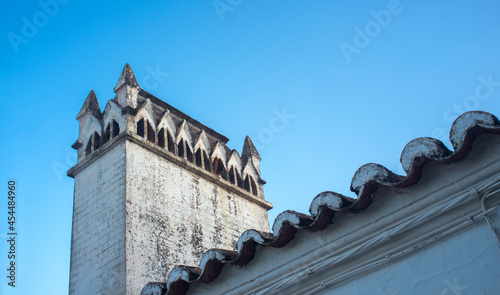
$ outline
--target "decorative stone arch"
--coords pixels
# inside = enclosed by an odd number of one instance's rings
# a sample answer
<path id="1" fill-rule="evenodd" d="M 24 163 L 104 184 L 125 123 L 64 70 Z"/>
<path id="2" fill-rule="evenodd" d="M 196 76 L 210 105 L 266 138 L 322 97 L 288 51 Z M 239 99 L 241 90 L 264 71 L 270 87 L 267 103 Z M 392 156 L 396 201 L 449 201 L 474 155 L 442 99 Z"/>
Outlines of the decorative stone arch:
<path id="1" fill-rule="evenodd" d="M 158 132 L 157 133 L 157 142 L 159 146 L 168 150 L 173 153 L 176 153 L 176 144 L 174 140 L 177 136 L 177 132 L 174 121 L 171 116 L 169 111 L 166 111 L 160 120 L 160 122 L 157 127 Z"/>
<path id="2" fill-rule="evenodd" d="M 217 157 L 215 157 L 212 163 L 213 171 L 214 174 L 221 176 L 224 180 L 229 181 L 229 176 L 223 160 L 221 158 Z"/>
<path id="3" fill-rule="evenodd" d="M 88 139 L 84 144 L 83 146 L 85 147 L 85 156 L 87 156 L 89 155 L 96 150 L 100 148 L 101 144 L 101 135 L 98 131 L 94 131 Z"/>
<path id="4" fill-rule="evenodd" d="M 146 107 L 149 101 L 140 109 L 135 117 L 136 133 L 140 136 L 153 143 L 156 143 L 156 129 L 155 120 Z"/>
<path id="5" fill-rule="evenodd" d="M 210 154 L 212 150 L 212 147 L 209 139 L 204 130 L 202 130 L 199 135 L 195 143 L 194 148 L 196 150 L 199 148 L 201 148 L 205 150 L 208 154 Z"/>
<path id="6" fill-rule="evenodd" d="M 222 143 L 218 142 L 217 142 L 215 146 L 211 156 L 212 164 L 212 170 L 214 174 L 219 175 L 224 179 L 229 182 L 229 177 L 227 167 L 227 151 L 225 147 Z"/>
<path id="7" fill-rule="evenodd" d="M 210 159 L 208 156 L 207 152 L 204 148 L 200 147 L 199 146 L 196 150 L 195 155 L 195 163 L 198 167 L 203 168 L 207 171 L 210 172 L 212 172 L 212 168 Z"/>
<path id="8" fill-rule="evenodd" d="M 194 147 L 195 151 L 195 164 L 200 167 L 203 168 L 208 171 L 212 171 L 210 158 L 208 156 L 211 150 L 211 146 L 210 141 L 204 130 L 202 130 L 196 142 Z"/>
<path id="9" fill-rule="evenodd" d="M 89 114 L 87 119 L 81 129 L 80 132 L 78 141 L 81 142 L 86 142 L 88 138 L 92 135 L 94 131 L 98 131 L 100 134 L 102 129 L 102 125 L 101 121 L 92 114 Z"/>
<path id="10" fill-rule="evenodd" d="M 114 101 L 110 100 L 107 104 L 105 109 L 103 113 L 103 125 L 102 144 L 106 143 L 109 140 L 117 136 L 123 130 L 125 130 L 125 124 L 122 117 L 121 113 L 121 109 Z"/>
<path id="11" fill-rule="evenodd" d="M 104 144 L 114 137 L 118 136 L 121 130 L 120 126 L 116 119 L 114 117 L 112 118 L 111 118 L 109 122 L 104 124 L 104 129 L 103 134 L 101 140 L 102 140 L 102 144 Z"/>
<path id="12" fill-rule="evenodd" d="M 211 157 L 212 161 L 216 158 L 220 158 L 223 162 L 225 167 L 227 164 L 228 158 L 227 149 L 222 143 L 218 141 L 215 145 L 212 152 Z"/>
<path id="13" fill-rule="evenodd" d="M 80 155 L 87 156 L 95 150 L 99 148 L 101 144 L 101 138 L 102 126 L 100 120 L 96 118 L 93 114 L 89 114 L 87 119 L 85 123 L 80 132 L 78 141 L 83 143 L 84 150 Z"/>
<path id="14" fill-rule="evenodd" d="M 180 125 L 177 137 L 176 142 L 178 153 L 179 156 L 184 158 L 193 163 L 194 163 L 194 156 L 193 152 L 194 148 L 192 143 L 193 141 L 192 133 L 189 127 L 187 122 L 184 120 Z"/>
<path id="15" fill-rule="evenodd" d="M 257 184 L 258 179 L 260 178 L 255 168 L 251 162 L 250 160 L 245 166 L 243 170 L 243 188 L 249 192 L 256 196 L 261 196 L 261 194 Z"/>
<path id="16" fill-rule="evenodd" d="M 243 180 L 240 173 L 237 168 L 233 165 L 228 167 L 230 168 L 229 169 L 228 174 L 229 180 L 232 184 L 236 185 L 241 188 L 244 188 Z"/>
<path id="17" fill-rule="evenodd" d="M 238 152 L 235 150 L 233 150 L 230 158 L 227 165 L 229 168 L 228 172 L 229 180 L 231 183 L 237 185 L 238 187 L 243 188 L 243 180 L 241 176 L 242 166 L 242 162 Z"/>

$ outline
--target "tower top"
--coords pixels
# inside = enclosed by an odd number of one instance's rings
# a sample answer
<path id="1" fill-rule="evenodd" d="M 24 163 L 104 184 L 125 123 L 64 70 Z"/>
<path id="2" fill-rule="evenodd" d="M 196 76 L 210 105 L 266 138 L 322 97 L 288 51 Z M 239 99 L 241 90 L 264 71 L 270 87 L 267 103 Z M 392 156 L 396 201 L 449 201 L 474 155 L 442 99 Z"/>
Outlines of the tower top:
<path id="1" fill-rule="evenodd" d="M 136 79 L 131 67 L 127 62 L 124 67 L 117 83 L 117 84 L 114 89 L 115 93 L 124 85 L 128 85 L 132 87 L 136 87 L 138 88 L 139 86 Z"/>
<path id="2" fill-rule="evenodd" d="M 81 118 L 84 114 L 88 113 L 92 113 L 96 118 L 100 118 L 102 116 L 99 104 L 95 93 L 94 90 L 91 90 L 86 99 L 80 111 L 77 116 L 77 119 Z"/>
<path id="3" fill-rule="evenodd" d="M 246 136 L 244 144 L 242 153 L 242 157 L 255 157 L 259 160 L 261 160 L 261 158 L 256 148 L 251 140 L 249 136 Z"/>
<path id="4" fill-rule="evenodd" d="M 255 146 L 247 135 L 245 139 L 243 150 L 241 156 L 238 152 L 227 147 L 228 138 L 206 126 L 148 92 L 140 88 L 130 65 L 126 63 L 114 89 L 116 94 L 115 98 L 108 101 L 102 114 L 94 90 L 90 92 L 77 118 L 80 122 L 80 132 L 78 140 L 73 146 L 78 152 L 78 164 L 67 173 L 71 176 L 77 175 L 79 166 L 83 165 L 101 154 L 115 142 L 125 137 L 157 153 L 164 155 L 173 161 L 192 171 L 197 171 L 200 175 L 210 173 L 208 177 L 215 181 L 223 181 L 228 185 L 254 198 L 263 199 L 263 190 L 262 186 L 265 182 L 260 175 L 260 164 L 261 158 Z M 269 204 L 262 204 L 266 207 L 270 208 Z M 83 116 L 90 113 L 94 116 Z"/>

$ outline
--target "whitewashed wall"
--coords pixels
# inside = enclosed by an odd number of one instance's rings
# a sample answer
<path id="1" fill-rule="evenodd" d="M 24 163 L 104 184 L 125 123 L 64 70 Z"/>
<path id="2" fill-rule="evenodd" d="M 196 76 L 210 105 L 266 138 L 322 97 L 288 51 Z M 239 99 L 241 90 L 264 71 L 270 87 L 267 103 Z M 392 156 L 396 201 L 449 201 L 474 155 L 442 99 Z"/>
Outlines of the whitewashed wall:
<path id="1" fill-rule="evenodd" d="M 147 282 L 166 282 L 169 271 L 178 264 L 197 266 L 204 252 L 210 248 L 235 249 L 238 238 L 246 229 L 253 228 L 269 232 L 267 211 L 259 206 L 172 162 L 135 143 L 127 141 L 126 173 L 127 183 L 127 244 L 126 248 L 127 258 L 127 294 L 139 294 Z"/>
<path id="2" fill-rule="evenodd" d="M 335 288 L 326 290 L 318 294 L 425 294 L 459 295 L 474 294 L 500 294 L 500 253 L 497 247 L 493 236 L 484 222 L 448 239 L 424 249 L 416 254 L 391 264 L 377 271 Z"/>
<path id="3" fill-rule="evenodd" d="M 80 295 L 93 294 L 123 294 L 125 290 L 125 201 L 125 141 L 106 152 L 106 157 L 99 158 L 75 176 L 74 207 L 72 237 L 70 274 L 70 294 Z"/>

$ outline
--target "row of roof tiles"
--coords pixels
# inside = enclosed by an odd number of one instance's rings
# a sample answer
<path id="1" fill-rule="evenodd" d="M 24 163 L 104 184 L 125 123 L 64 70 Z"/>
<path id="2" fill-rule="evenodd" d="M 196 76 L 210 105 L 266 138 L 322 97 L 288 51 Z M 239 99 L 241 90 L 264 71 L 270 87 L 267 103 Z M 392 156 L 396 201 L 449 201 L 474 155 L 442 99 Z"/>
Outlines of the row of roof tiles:
<path id="1" fill-rule="evenodd" d="M 209 250 L 204 254 L 198 267 L 186 266 L 177 266 L 169 273 L 167 282 L 150 282 L 142 290 L 142 295 L 165 294 L 174 295 L 185 294 L 191 284 L 208 283 L 216 279 L 225 264 L 244 265 L 248 263 L 254 258 L 256 246 L 275 247 L 283 247 L 294 238 L 296 232 L 300 230 L 317 231 L 323 229 L 330 224 L 335 212 L 359 212 L 368 208 L 372 200 L 373 193 L 380 187 L 388 187 L 403 188 L 416 184 L 421 176 L 423 167 L 426 163 L 433 162 L 451 163 L 461 160 L 469 153 L 476 138 L 482 133 L 500 134 L 500 122 L 494 115 L 484 112 L 474 111 L 463 114 L 455 120 L 451 128 L 449 136 L 454 151 L 450 151 L 441 141 L 429 137 L 418 138 L 409 142 L 403 150 L 400 159 L 403 168 L 407 174 L 406 176 L 397 175 L 381 165 L 372 163 L 364 165 L 357 170 L 353 177 L 350 189 L 358 196 L 354 199 L 334 192 L 322 192 L 312 200 L 309 210 L 310 215 L 291 211 L 285 211 L 278 215 L 274 222 L 271 233 L 249 230 L 245 231 L 239 238 L 237 251 L 214 249 Z"/>

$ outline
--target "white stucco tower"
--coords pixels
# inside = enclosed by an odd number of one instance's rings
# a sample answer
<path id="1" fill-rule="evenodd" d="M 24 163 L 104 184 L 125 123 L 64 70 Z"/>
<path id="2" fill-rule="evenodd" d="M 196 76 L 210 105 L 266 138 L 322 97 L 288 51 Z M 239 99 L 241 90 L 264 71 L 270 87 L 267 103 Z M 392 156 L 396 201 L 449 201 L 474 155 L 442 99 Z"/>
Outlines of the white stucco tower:
<path id="1" fill-rule="evenodd" d="M 211 248 L 234 249 L 239 235 L 249 228 L 269 232 L 267 212 L 272 206 L 264 200 L 259 166 L 260 156 L 248 136 L 241 154 L 226 147 L 228 139 L 140 88 L 128 63 L 122 73 L 115 88 L 116 97 L 108 101 L 102 113 L 95 94 L 91 91 L 77 117 L 80 124 L 78 141 L 72 146 L 78 150 L 78 163 L 67 172 L 75 181 L 70 273 L 70 294 L 138 294 L 147 282 L 164 282 L 169 271 L 177 264 L 196 265 L 204 252 Z"/>

